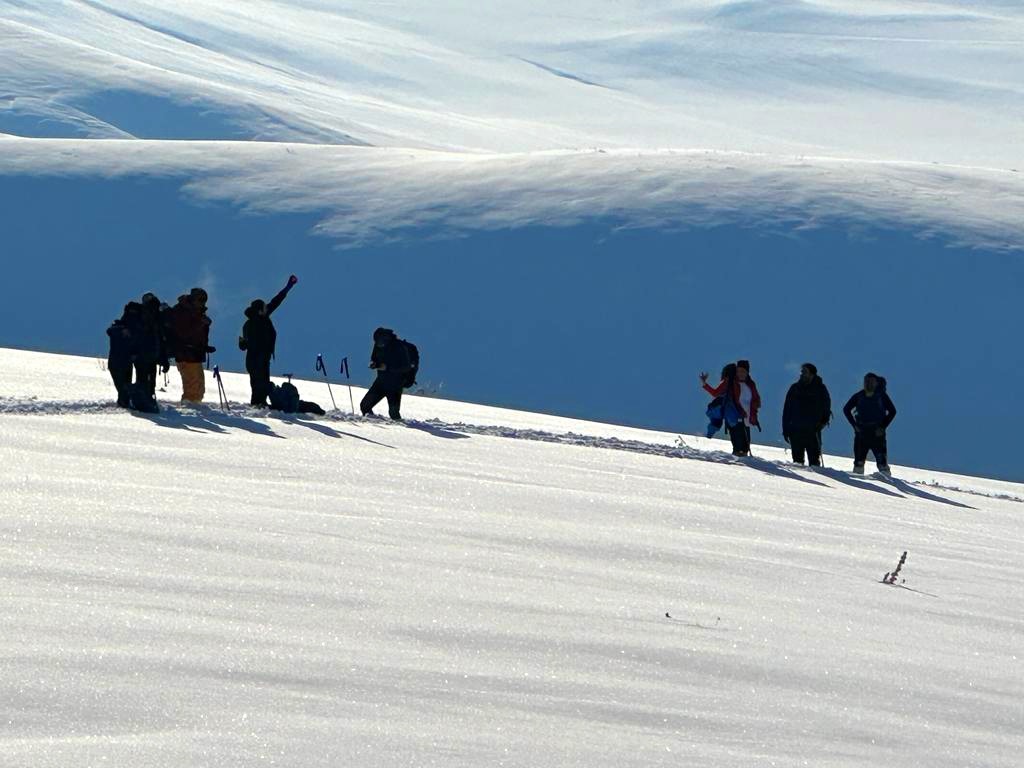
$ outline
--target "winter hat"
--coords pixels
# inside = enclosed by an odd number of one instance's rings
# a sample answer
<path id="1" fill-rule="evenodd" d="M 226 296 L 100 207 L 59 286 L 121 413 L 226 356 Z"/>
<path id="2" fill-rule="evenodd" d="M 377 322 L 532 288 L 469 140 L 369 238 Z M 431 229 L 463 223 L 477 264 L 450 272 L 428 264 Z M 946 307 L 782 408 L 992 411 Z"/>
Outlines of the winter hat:
<path id="1" fill-rule="evenodd" d="M 200 287 L 196 287 L 190 290 L 190 297 L 195 300 L 205 305 L 208 300 L 208 296 L 207 291 Z"/>
<path id="2" fill-rule="evenodd" d="M 865 374 L 864 379 L 866 382 L 868 378 L 873 378 L 880 381 L 880 377 L 875 373 L 873 372 L 869 372 Z"/>
<path id="3" fill-rule="evenodd" d="M 390 329 L 382 327 L 378 327 L 373 334 L 373 338 L 374 342 L 381 342 L 391 338 L 395 333 Z"/>
<path id="4" fill-rule="evenodd" d="M 815 376 L 819 373 L 815 365 L 811 363 L 804 363 L 801 368 L 807 369 L 812 376 Z"/>
<path id="5" fill-rule="evenodd" d="M 738 368 L 742 368 L 750 372 L 750 364 L 748 360 L 741 359 L 737 361 L 736 366 Z"/>

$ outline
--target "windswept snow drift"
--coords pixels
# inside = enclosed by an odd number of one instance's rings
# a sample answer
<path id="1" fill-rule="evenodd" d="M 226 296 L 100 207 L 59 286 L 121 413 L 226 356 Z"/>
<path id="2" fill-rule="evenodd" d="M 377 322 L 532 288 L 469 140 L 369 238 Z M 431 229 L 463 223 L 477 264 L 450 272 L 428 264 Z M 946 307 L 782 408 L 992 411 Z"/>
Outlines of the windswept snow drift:
<path id="1" fill-rule="evenodd" d="M 1024 547 L 1020 485 L 898 468 L 896 484 L 788 467 L 771 451 L 738 465 L 720 451 L 722 443 L 568 420 L 410 397 L 405 425 L 335 416 L 313 419 L 177 406 L 172 385 L 158 417 L 137 416 L 108 406 L 111 389 L 99 360 L 0 350 L 0 564 L 3 618 L 1 765 L 224 766 L 477 766 L 828 765 L 1016 766 L 1024 741 L 1021 728 Z M 908 549 L 902 589 L 876 583 Z M 298 382 L 304 397 L 330 404 L 323 383 Z M 229 374 L 224 381 L 235 402 L 246 396 L 245 377 Z M 335 385 L 338 404 L 348 407 L 348 392 Z"/>

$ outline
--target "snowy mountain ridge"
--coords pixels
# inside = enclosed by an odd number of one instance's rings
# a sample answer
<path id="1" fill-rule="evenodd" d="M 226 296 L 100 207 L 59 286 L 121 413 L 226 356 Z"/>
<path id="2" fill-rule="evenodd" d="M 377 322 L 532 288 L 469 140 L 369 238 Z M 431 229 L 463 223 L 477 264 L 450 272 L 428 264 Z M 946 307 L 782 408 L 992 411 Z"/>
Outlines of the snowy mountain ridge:
<path id="1" fill-rule="evenodd" d="M 0 553 L 4 719 L 0 765 L 482 766 L 820 765 L 1014 766 L 1023 745 L 1020 726 L 1024 485 L 896 467 L 896 483 L 792 467 L 774 449 L 757 449 L 757 459 L 737 463 L 715 441 L 483 407 L 431 398 L 408 398 L 405 425 L 333 414 L 318 420 L 259 413 L 247 407 L 179 407 L 173 374 L 158 417 L 138 416 L 109 407 L 110 383 L 98 360 L 0 349 Z M 324 382 L 298 381 L 303 397 L 330 404 Z M 229 399 L 246 398 L 245 376 L 226 374 Z M 897 588 L 877 583 L 909 551 Z M 345 411 L 349 393 L 336 383 L 333 396 Z"/>

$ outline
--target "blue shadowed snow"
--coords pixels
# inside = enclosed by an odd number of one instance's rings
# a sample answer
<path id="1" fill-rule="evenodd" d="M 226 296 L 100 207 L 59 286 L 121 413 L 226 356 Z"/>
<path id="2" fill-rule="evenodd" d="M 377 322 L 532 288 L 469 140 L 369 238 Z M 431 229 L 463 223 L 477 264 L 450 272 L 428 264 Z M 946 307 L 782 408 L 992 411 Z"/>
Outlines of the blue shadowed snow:
<path id="1" fill-rule="evenodd" d="M 135 91 L 108 90 L 100 93 L 95 93 L 76 102 L 75 107 L 140 139 L 195 140 L 242 140 L 255 138 L 254 132 L 250 126 L 259 124 L 260 114 L 254 110 L 239 110 L 233 115 L 227 108 L 195 100 L 184 101 Z"/>
<path id="2" fill-rule="evenodd" d="M 152 289 L 169 302 L 196 283 L 209 287 L 218 361 L 224 368 L 242 370 L 243 356 L 235 347 L 244 308 L 253 297 L 270 298 L 293 270 L 301 282 L 274 318 L 280 335 L 275 371 L 313 375 L 315 355 L 323 351 L 333 368 L 347 354 L 359 382 L 370 381 L 365 365 L 372 328 L 384 324 L 417 342 L 423 356 L 421 383 L 444 383 L 444 393 L 457 398 L 687 432 L 703 431 L 706 400 L 696 381 L 700 369 L 716 373 L 726 361 L 749 357 L 765 401 L 762 441 L 778 442 L 782 398 L 803 360 L 815 361 L 833 394 L 835 423 L 826 434 L 826 451 L 849 454 L 851 438 L 840 409 L 868 368 L 885 374 L 900 414 L 890 434 L 893 461 L 1024 480 L 1016 443 L 1024 418 L 1014 404 L 1012 388 L 1024 369 L 1015 325 L 1008 321 L 1024 276 L 1024 262 L 1018 256 L 954 249 L 889 230 L 851 235 L 834 229 L 780 235 L 735 228 L 670 232 L 615 229 L 615 222 L 595 222 L 571 228 L 527 228 L 439 241 L 431 231 L 420 240 L 338 252 L 332 241 L 309 235 L 313 216 L 243 216 L 227 206 L 193 204 L 182 198 L 177 181 L 0 178 L 0 196 L 8 213 L 4 247 L 8 296 L 0 308 L 0 345 L 106 356 L 105 329 L 126 301 Z"/>

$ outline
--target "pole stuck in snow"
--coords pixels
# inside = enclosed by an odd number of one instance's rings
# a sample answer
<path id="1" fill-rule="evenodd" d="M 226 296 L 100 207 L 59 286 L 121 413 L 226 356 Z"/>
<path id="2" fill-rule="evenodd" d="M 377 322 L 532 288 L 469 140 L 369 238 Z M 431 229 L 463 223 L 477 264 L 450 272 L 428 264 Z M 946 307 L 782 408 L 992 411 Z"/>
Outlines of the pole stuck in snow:
<path id="1" fill-rule="evenodd" d="M 220 403 L 220 407 L 226 411 L 230 410 L 226 393 L 222 380 L 218 365 L 213 366 L 213 375 L 216 381 L 218 389 L 218 396 Z"/>
<path id="2" fill-rule="evenodd" d="M 340 373 L 346 377 L 350 401 L 350 405 L 353 416 L 355 414 L 354 401 L 353 397 L 347 356 L 342 359 L 340 366 Z"/>
<path id="3" fill-rule="evenodd" d="M 316 361 L 316 372 L 322 372 L 325 378 L 334 410 L 338 410 L 334 399 L 333 394 L 324 362 L 322 354 L 318 354 Z"/>

